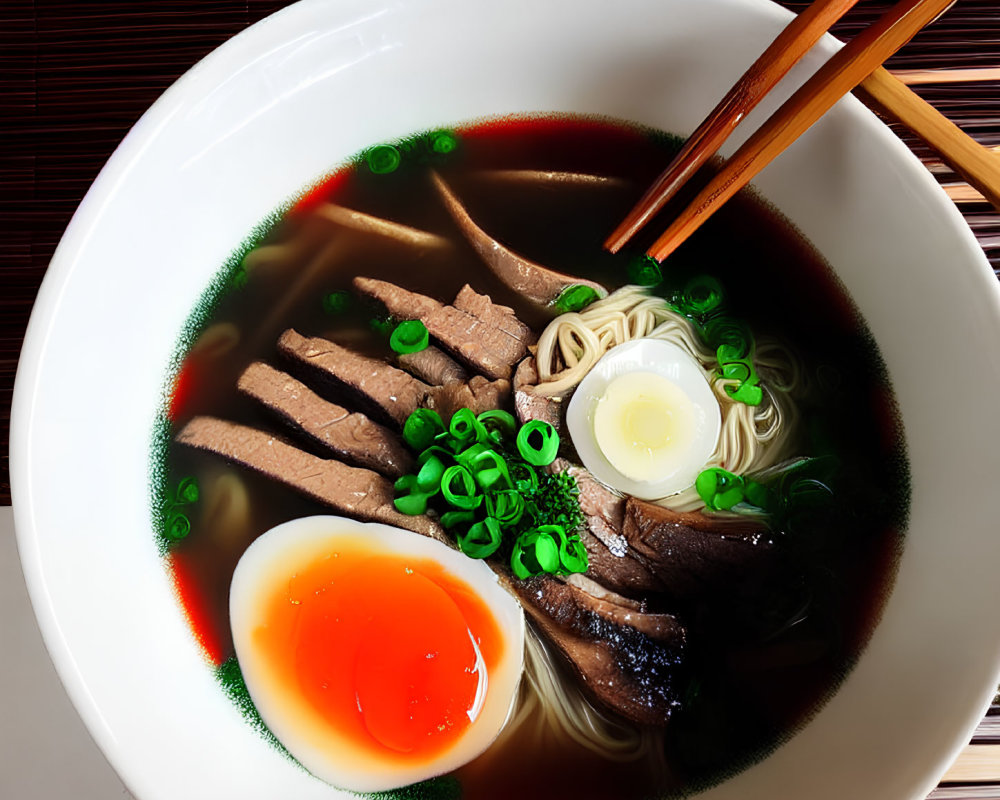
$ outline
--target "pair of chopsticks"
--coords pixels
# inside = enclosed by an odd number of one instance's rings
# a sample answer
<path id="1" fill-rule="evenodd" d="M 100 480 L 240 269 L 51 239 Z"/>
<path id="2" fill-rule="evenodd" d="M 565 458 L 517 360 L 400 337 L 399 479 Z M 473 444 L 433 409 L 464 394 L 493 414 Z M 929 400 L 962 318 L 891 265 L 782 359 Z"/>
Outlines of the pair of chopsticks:
<path id="1" fill-rule="evenodd" d="M 879 65 L 949 7 L 955 0 L 902 0 L 840 50 L 756 131 L 648 250 L 646 254 L 661 262 L 707 219 L 845 95 L 860 84 L 858 95 L 869 107 L 905 125 L 941 154 L 943 160 L 1000 209 L 1000 158 L 961 132 L 958 128 Z M 677 156 L 605 242 L 605 247 L 616 253 L 674 196 L 685 182 L 711 157 L 740 122 L 836 21 L 854 5 L 856 0 L 817 0 L 793 19 L 695 131 Z"/>

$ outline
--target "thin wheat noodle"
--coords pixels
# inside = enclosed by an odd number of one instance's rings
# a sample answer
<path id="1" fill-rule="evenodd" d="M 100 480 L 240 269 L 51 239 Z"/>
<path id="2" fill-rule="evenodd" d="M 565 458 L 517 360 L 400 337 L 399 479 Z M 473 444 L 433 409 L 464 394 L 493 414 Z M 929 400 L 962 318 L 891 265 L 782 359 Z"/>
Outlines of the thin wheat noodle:
<path id="1" fill-rule="evenodd" d="M 560 679 L 561 665 L 557 664 L 554 655 L 529 625 L 525 639 L 525 665 L 517 707 L 506 727 L 507 734 L 521 736 L 529 732 L 538 737 L 548 733 L 567 738 L 605 758 L 616 761 L 634 761 L 642 759 L 655 759 L 662 750 L 661 736 L 657 733 L 623 721 L 611 719 L 594 707 L 574 682 Z"/>
<path id="2" fill-rule="evenodd" d="M 540 383 L 531 390 L 541 396 L 563 395 L 576 386 L 605 353 L 616 346 L 635 339 L 647 337 L 671 342 L 684 350 L 699 364 L 718 401 L 722 419 L 718 443 L 706 466 L 717 466 L 738 474 L 746 474 L 764 469 L 787 457 L 797 418 L 793 396 L 802 389 L 801 370 L 797 361 L 781 343 L 771 338 L 760 337 L 755 345 L 754 363 L 762 379 L 763 400 L 756 408 L 734 400 L 727 391 L 735 382 L 718 377 L 715 352 L 703 340 L 691 321 L 671 309 L 663 299 L 651 296 L 642 287 L 626 286 L 578 313 L 565 314 L 552 321 L 539 338 L 536 355 Z M 695 510 L 705 507 L 692 486 L 686 491 L 655 501 L 677 510 Z"/>

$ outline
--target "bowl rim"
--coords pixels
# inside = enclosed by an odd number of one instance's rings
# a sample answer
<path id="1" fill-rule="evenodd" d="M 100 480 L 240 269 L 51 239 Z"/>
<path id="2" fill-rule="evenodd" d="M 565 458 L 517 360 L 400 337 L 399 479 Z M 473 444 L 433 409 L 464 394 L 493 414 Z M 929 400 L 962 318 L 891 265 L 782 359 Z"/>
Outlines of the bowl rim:
<path id="1" fill-rule="evenodd" d="M 54 608 L 38 545 L 39 528 L 32 501 L 35 466 L 28 444 L 35 415 L 35 389 L 52 331 L 50 327 L 81 249 L 85 248 L 93 226 L 99 223 L 104 206 L 128 178 L 133 162 L 141 158 L 149 140 L 178 112 L 190 92 L 197 92 L 212 71 L 228 61 L 250 58 L 256 46 L 282 34 L 281 28 L 307 18 L 313 9 L 331 7 L 330 0 L 301 0 L 252 25 L 211 52 L 168 88 L 133 126 L 95 180 L 71 220 L 55 252 L 41 286 L 27 328 L 17 370 L 11 413 L 10 455 L 12 496 L 18 549 L 31 600 L 48 651 L 74 705 L 106 757 L 123 776 L 131 790 L 134 779 L 117 761 L 118 743 L 77 666 Z M 904 144 L 889 133 L 880 143 L 903 168 L 915 170 L 944 217 L 949 218 L 963 259 L 979 264 L 985 279 L 987 272 L 994 282 L 980 281 L 984 291 L 992 295 L 994 308 L 1000 311 L 1000 291 L 978 244 L 954 205 L 940 201 L 947 198 Z M 994 693 L 985 687 L 976 706 L 967 710 L 965 724 L 958 727 L 952 749 L 942 755 L 925 782 L 928 790 L 936 783 L 932 773 L 942 773 L 964 745 Z M 756 12 L 785 15 L 784 10 L 768 11 L 765 0 L 725 0 Z M 855 119 L 868 113 L 852 98 L 846 104 Z M 1000 678 L 1000 662 L 998 658 L 993 687 Z"/>

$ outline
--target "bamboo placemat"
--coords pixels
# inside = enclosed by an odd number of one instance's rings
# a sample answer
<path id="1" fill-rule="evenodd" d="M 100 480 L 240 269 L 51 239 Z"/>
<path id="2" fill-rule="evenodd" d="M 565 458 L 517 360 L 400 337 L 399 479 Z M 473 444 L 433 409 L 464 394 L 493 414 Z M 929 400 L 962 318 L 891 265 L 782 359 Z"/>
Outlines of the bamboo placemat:
<path id="1" fill-rule="evenodd" d="M 8 461 L 9 414 L 16 363 L 32 303 L 52 253 L 75 208 L 115 147 L 146 108 L 180 75 L 211 50 L 253 22 L 289 4 L 280 0 L 172 0 L 103 2 L 72 0 L 1 0 L 0 11 L 0 213 L 0 505 L 10 504 Z M 1000 0 L 958 0 L 957 4 L 886 64 L 980 143 L 1000 149 Z M 997 705 L 981 725 L 975 739 L 931 798 L 935 800 L 1000 799 L 1000 709 Z M 1000 215 L 982 201 L 907 131 L 896 131 L 952 195 L 979 240 L 994 270 L 1000 272 Z M 879 15 L 890 3 L 863 0 L 833 31 L 846 40 Z M 799 11 L 807 2 L 784 2 L 785 6 Z"/>

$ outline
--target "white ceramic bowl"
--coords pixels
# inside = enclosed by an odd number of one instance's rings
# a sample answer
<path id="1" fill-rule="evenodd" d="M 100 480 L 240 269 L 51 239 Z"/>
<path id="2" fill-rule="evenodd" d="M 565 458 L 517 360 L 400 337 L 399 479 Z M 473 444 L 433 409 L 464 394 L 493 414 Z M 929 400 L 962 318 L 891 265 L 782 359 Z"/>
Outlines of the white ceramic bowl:
<path id="1" fill-rule="evenodd" d="M 469 0 L 464 1 L 307 0 L 243 32 L 195 67 L 151 108 L 117 150 L 78 210 L 49 268 L 24 345 L 14 399 L 11 454 L 16 528 L 26 577 L 46 643 L 66 687 L 90 730 L 130 789 L 143 800 L 210 798 L 331 798 L 338 794 L 271 751 L 220 691 L 179 611 L 151 532 L 148 479 L 151 429 L 172 353 L 185 318 L 228 253 L 276 205 L 364 146 L 432 127 L 508 112 L 565 111 L 612 115 L 678 133 L 689 132 L 789 17 L 765 0 Z M 767 759 L 704 795 L 713 800 L 781 798 L 910 800 L 923 797 L 962 745 L 988 702 L 1000 663 L 1000 537 L 995 535 L 992 477 L 1000 474 L 996 399 L 1000 394 L 1000 291 L 961 216 L 901 144 L 853 99 L 847 99 L 761 174 L 755 185 L 805 233 L 833 265 L 875 334 L 897 392 L 912 461 L 912 514 L 899 576 L 874 638 L 842 688 L 805 728 Z M 789 78 L 794 85 L 822 59 L 814 53 Z M 760 121 L 786 90 L 752 116 Z"/>

